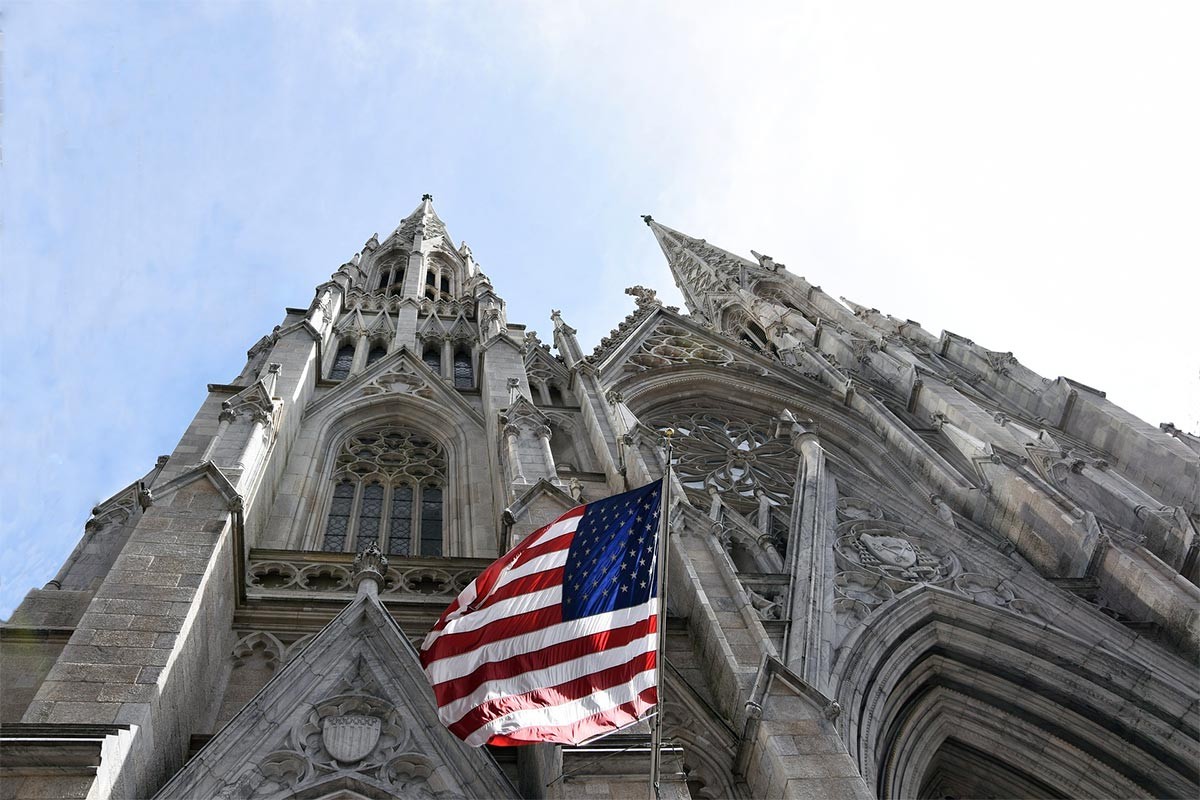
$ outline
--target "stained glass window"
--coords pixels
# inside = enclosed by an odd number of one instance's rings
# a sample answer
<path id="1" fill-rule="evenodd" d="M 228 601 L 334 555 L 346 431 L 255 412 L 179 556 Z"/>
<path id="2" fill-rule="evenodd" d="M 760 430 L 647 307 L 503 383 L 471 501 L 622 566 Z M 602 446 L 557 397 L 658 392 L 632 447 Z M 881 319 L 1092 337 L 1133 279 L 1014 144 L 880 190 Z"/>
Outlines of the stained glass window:
<path id="1" fill-rule="evenodd" d="M 470 354 L 464 350 L 458 350 L 454 357 L 454 386 L 458 389 L 468 389 L 473 388 L 473 372 Z"/>
<path id="2" fill-rule="evenodd" d="M 443 494 L 440 487 L 431 485 L 424 488 L 421 503 L 420 536 L 421 556 L 440 556 L 442 552 Z"/>
<path id="3" fill-rule="evenodd" d="M 393 494 L 389 527 L 388 545 L 387 552 L 391 554 L 407 556 L 412 554 L 412 539 L 413 489 L 409 486 L 399 486 L 394 489 Z"/>
<path id="4" fill-rule="evenodd" d="M 349 528 L 350 516 L 355 493 L 355 484 L 347 480 L 343 480 L 336 485 L 327 521 L 325 537 L 322 550 L 338 552 L 344 550 Z"/>
<path id="5" fill-rule="evenodd" d="M 334 488 L 321 549 L 338 552 L 347 550 L 351 541 L 355 550 L 363 550 L 371 541 L 385 547 L 388 553 L 406 556 L 440 556 L 443 552 L 444 522 L 443 502 L 447 468 L 444 452 L 436 442 L 407 428 L 389 425 L 360 432 L 348 438 L 341 448 L 335 464 Z"/>
<path id="6" fill-rule="evenodd" d="M 423 356 L 423 361 L 428 368 L 439 375 L 441 371 L 441 364 L 440 345 L 434 344 L 427 348 Z"/>
<path id="7" fill-rule="evenodd" d="M 338 350 L 332 367 L 328 376 L 330 380 L 343 380 L 349 376 L 350 370 L 353 362 L 354 350 L 354 346 L 349 344 L 344 344 Z"/>

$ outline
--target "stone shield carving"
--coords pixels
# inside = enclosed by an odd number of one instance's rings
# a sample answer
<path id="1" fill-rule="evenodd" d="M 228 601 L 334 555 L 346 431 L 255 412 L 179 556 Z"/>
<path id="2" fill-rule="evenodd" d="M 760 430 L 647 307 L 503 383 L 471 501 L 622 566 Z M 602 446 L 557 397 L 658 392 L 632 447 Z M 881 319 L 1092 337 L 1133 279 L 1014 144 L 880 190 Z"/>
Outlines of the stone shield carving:
<path id="1" fill-rule="evenodd" d="M 914 584 L 945 585 L 961 572 L 957 557 L 948 547 L 901 525 L 881 519 L 852 519 L 838 525 L 839 536 L 834 545 L 835 558 L 840 569 L 847 572 L 864 572 L 881 577 L 894 591 L 899 592 Z"/>
<path id="2" fill-rule="evenodd" d="M 322 722 L 321 734 L 323 745 L 336 761 L 347 764 L 362 760 L 373 751 L 380 738 L 382 720 L 375 716 L 353 715 L 328 716 Z"/>
<path id="3" fill-rule="evenodd" d="M 907 540 L 895 536 L 863 534 L 859 540 L 866 549 L 878 562 L 903 569 L 910 568 L 917 564 L 918 557 L 917 552 L 913 544 Z"/>

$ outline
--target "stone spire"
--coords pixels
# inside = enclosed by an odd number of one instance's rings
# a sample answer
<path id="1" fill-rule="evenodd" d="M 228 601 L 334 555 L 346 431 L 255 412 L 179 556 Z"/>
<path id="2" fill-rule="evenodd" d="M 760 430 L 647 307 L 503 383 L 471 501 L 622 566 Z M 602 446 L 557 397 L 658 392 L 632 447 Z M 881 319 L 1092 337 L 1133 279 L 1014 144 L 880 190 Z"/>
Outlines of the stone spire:
<path id="1" fill-rule="evenodd" d="M 781 266 L 768 259 L 764 262 L 756 263 L 663 225 L 648 215 L 642 217 L 653 232 L 666 257 L 676 283 L 681 290 L 690 313 L 716 324 L 720 310 L 731 302 L 747 284 L 750 274 L 776 270 Z"/>
<path id="2" fill-rule="evenodd" d="M 454 246 L 444 224 L 433 208 L 433 198 L 431 194 L 424 194 L 418 207 L 400 222 L 392 235 L 400 237 L 406 244 L 412 243 L 415 248 L 419 248 L 421 242 L 437 243 L 439 237 L 444 248 L 457 254 L 458 250 Z M 421 236 L 421 240 L 413 241 L 416 236 Z"/>

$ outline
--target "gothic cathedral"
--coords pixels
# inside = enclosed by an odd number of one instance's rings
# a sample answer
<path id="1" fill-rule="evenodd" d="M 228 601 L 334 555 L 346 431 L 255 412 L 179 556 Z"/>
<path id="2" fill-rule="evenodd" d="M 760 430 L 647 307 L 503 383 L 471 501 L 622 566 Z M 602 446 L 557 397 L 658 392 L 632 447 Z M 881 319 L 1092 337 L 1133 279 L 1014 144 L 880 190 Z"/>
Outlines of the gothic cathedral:
<path id="1" fill-rule="evenodd" d="M 827 294 L 764 254 L 749 260 L 645 218 L 686 300 L 687 313 L 662 305 L 651 288 L 629 288 L 636 308 L 589 354 L 558 310 L 548 343 L 516 322 L 465 244 L 455 246 L 428 197 L 385 238 L 375 237 L 253 347 L 238 377 L 215 384 L 173 452 L 93 511 L 80 542 L 52 582 L 30 593 L 3 628 L 0 758 L 3 798 L 645 798 L 650 741 L 643 723 L 581 747 L 467 748 L 440 725 L 414 647 L 462 587 L 497 556 L 571 507 L 659 479 L 666 467 L 662 430 L 674 428 L 665 697 L 664 796 L 682 798 L 1194 798 L 1200 795 L 1200 537 L 1200 439 L 1168 425 L 1152 428 L 1077 381 L 1039 377 L 1011 356 Z"/>

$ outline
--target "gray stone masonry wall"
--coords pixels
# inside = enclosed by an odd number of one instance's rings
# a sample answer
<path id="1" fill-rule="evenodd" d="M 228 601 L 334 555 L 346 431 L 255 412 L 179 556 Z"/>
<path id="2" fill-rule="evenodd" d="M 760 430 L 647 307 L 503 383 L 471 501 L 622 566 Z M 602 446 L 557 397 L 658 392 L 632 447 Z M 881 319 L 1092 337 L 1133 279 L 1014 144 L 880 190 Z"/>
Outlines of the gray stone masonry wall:
<path id="1" fill-rule="evenodd" d="M 229 581 L 229 513 L 224 499 L 206 479 L 199 479 L 163 499 L 147 511 L 21 720 L 28 723 L 128 723 L 134 732 L 126 751 L 108 762 L 97 779 L 108 789 L 96 796 L 145 797 L 181 764 L 190 734 L 215 698 L 209 676 L 220 674 L 230 644 L 231 588 Z"/>
<path id="2" fill-rule="evenodd" d="M 773 680 L 762 705 L 762 718 L 753 742 L 746 775 L 752 797 L 787 798 L 797 800 L 873 800 L 875 795 L 866 785 L 831 722 L 824 718 L 822 709 L 809 699 L 795 692 L 778 680 Z"/>

